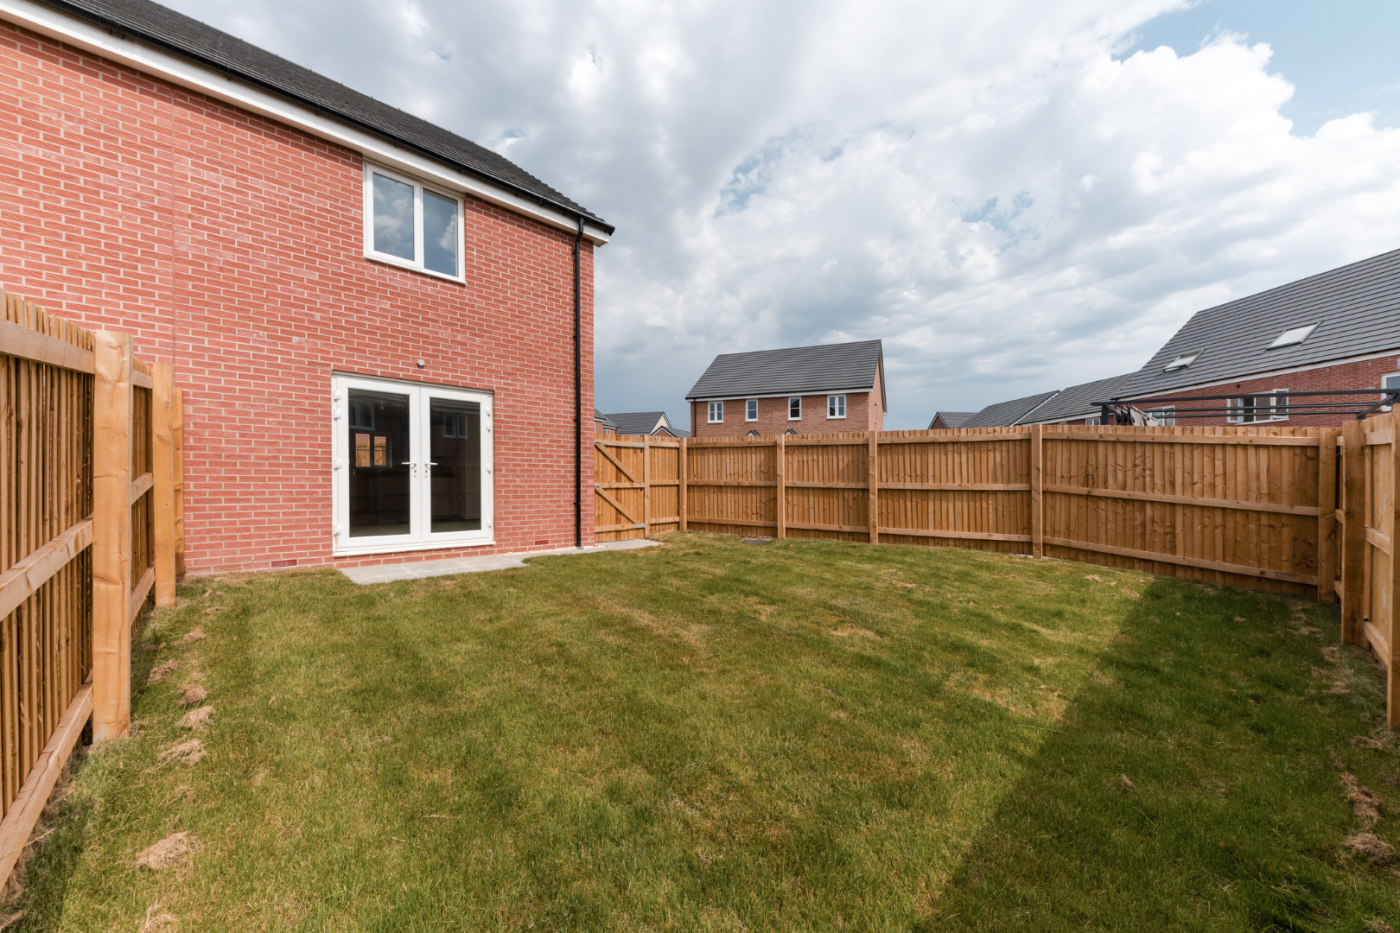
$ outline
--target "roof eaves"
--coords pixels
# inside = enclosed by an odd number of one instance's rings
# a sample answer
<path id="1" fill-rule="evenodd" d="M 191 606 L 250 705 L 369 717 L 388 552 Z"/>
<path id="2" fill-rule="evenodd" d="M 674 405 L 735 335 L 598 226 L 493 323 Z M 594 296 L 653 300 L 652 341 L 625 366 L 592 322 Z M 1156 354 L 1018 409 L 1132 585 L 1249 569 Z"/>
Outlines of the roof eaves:
<path id="1" fill-rule="evenodd" d="M 245 82 L 264 92 L 312 109 L 319 115 L 328 115 L 360 130 L 421 154 L 464 174 L 508 189 L 512 194 L 572 216 L 590 221 L 610 237 L 617 229 L 588 210 L 547 197 L 500 176 L 470 165 L 425 145 L 408 139 L 324 103 L 299 94 L 244 70 L 214 59 L 127 23 L 63 0 L 35 0 L 40 3 L 74 18 L 87 21 L 123 38 L 134 38 L 168 53 Z"/>

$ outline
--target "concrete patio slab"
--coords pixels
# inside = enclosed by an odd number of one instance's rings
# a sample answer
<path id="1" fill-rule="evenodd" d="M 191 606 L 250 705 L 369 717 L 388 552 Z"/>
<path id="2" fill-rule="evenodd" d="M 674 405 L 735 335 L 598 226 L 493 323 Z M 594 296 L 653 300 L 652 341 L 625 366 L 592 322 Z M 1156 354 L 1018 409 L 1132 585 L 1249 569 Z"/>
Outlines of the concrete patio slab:
<path id="1" fill-rule="evenodd" d="M 659 546 L 660 542 L 639 539 L 603 543 L 583 548 L 570 548 L 542 551 L 369 566 L 340 568 L 342 573 L 354 582 L 363 585 L 392 582 L 466 573 L 485 572 L 524 567 L 527 558 L 552 555 L 588 554 Z"/>

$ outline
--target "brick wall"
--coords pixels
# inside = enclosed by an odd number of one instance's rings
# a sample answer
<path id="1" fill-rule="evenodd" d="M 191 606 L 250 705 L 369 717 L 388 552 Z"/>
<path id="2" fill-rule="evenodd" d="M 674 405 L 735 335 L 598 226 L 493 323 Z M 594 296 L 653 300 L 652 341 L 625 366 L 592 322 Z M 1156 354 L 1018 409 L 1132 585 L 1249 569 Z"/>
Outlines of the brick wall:
<path id="1" fill-rule="evenodd" d="M 1223 395 L 1245 395 L 1268 394 L 1280 389 L 1293 393 L 1350 389 L 1379 389 L 1384 375 L 1400 373 L 1400 354 L 1376 359 L 1324 367 L 1278 376 L 1242 380 L 1217 386 L 1160 393 L 1164 395 L 1191 397 Z M 1310 414 L 1296 412 L 1276 423 L 1299 427 L 1338 426 L 1355 416 L 1340 413 Z M 1228 424 L 1224 414 L 1217 416 L 1182 418 L 1176 424 L 1203 426 Z M 1174 403 L 1178 409 L 1224 406 L 1225 401 L 1203 401 L 1193 405 L 1187 401 Z M 1358 407 L 1374 403 L 1376 397 L 1369 399 L 1346 399 L 1345 404 Z M 1323 404 L 1326 398 L 1296 398 L 1297 404 Z M 1069 423 L 1084 424 L 1083 419 Z M 1150 407 L 1145 403 L 1139 407 Z"/>
<path id="2" fill-rule="evenodd" d="M 724 424 L 708 424 L 708 402 L 691 402 L 692 437 L 726 437 L 743 436 L 754 430 L 765 436 L 785 433 L 790 429 L 801 434 L 853 432 L 882 429 L 882 414 L 878 402 L 871 402 L 874 393 L 847 393 L 847 417 L 843 419 L 827 419 L 827 394 L 803 396 L 802 417 L 800 421 L 788 421 L 788 398 L 758 398 L 759 415 L 756 422 L 745 421 L 745 398 L 731 399 L 724 401 Z M 872 422 L 872 415 L 881 415 Z"/>
<path id="3" fill-rule="evenodd" d="M 585 433 L 585 542 L 592 542 L 591 461 L 593 255 L 586 240 L 583 253 L 583 426 L 573 424 L 571 235 L 468 197 L 465 206 L 465 285 L 365 260 L 363 255 L 362 166 L 359 154 L 5 23 L 0 28 L 0 233 L 0 284 L 83 326 L 131 331 L 144 359 L 172 361 L 185 396 L 187 558 L 191 572 L 259 569 L 290 559 L 301 565 L 331 563 L 331 373 L 337 371 L 489 390 L 495 394 L 495 546 L 344 559 L 337 563 L 375 563 L 572 545 L 574 520 L 573 431 Z"/>

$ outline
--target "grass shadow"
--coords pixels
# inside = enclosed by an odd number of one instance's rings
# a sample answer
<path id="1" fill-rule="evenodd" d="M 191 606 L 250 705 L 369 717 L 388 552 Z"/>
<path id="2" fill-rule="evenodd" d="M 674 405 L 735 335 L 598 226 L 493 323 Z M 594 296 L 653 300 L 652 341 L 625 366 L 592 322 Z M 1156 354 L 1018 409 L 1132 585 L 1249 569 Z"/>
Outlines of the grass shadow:
<path id="1" fill-rule="evenodd" d="M 1221 587 L 1157 580 L 1143 592 L 1115 641 L 967 853 L 921 927 L 928 930 L 1219 930 L 1382 931 L 1400 923 L 1399 873 L 1347 851 L 1343 841 L 1363 828 L 1343 795 L 1340 778 L 1345 770 L 1389 798 L 1400 760 L 1384 723 L 1383 672 L 1362 652 L 1332 646 L 1339 626 L 1336 608 Z M 1384 820 L 1374 831 L 1394 845 L 1400 837 Z"/>

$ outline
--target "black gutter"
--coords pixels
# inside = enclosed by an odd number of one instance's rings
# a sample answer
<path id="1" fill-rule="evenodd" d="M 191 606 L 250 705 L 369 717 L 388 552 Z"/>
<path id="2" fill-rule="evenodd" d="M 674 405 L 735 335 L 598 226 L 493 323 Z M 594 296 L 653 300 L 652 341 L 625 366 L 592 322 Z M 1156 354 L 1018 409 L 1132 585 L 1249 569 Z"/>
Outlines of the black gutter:
<path id="1" fill-rule="evenodd" d="M 584 216 L 611 237 L 616 228 L 586 211 L 580 215 L 580 207 L 564 204 L 483 170 L 463 163 L 428 146 L 409 140 L 327 104 L 297 93 L 245 71 L 110 17 L 61 0 L 39 0 L 42 4 L 98 26 L 123 39 L 136 39 L 177 56 L 220 72 L 229 80 L 234 78 L 292 102 L 314 108 L 318 115 L 324 113 L 384 140 L 419 153 L 477 179 L 506 188 L 529 201 L 573 215 Z M 287 60 L 280 59 L 323 80 L 331 80 Z M 229 35 L 236 41 L 269 55 L 273 54 Z M 390 108 L 413 119 L 421 120 L 397 108 Z M 360 94 L 347 86 L 339 85 L 354 94 Z M 212 31 L 219 31 L 200 23 Z"/>
<path id="2" fill-rule="evenodd" d="M 581 245 L 584 233 L 584 218 L 581 214 L 578 218 L 578 228 L 573 247 L 573 319 L 574 323 L 573 344 L 574 358 L 575 438 L 575 468 L 574 472 L 575 510 L 575 547 L 583 547 L 582 524 L 583 496 L 582 491 L 582 422 L 581 360 Z"/>

